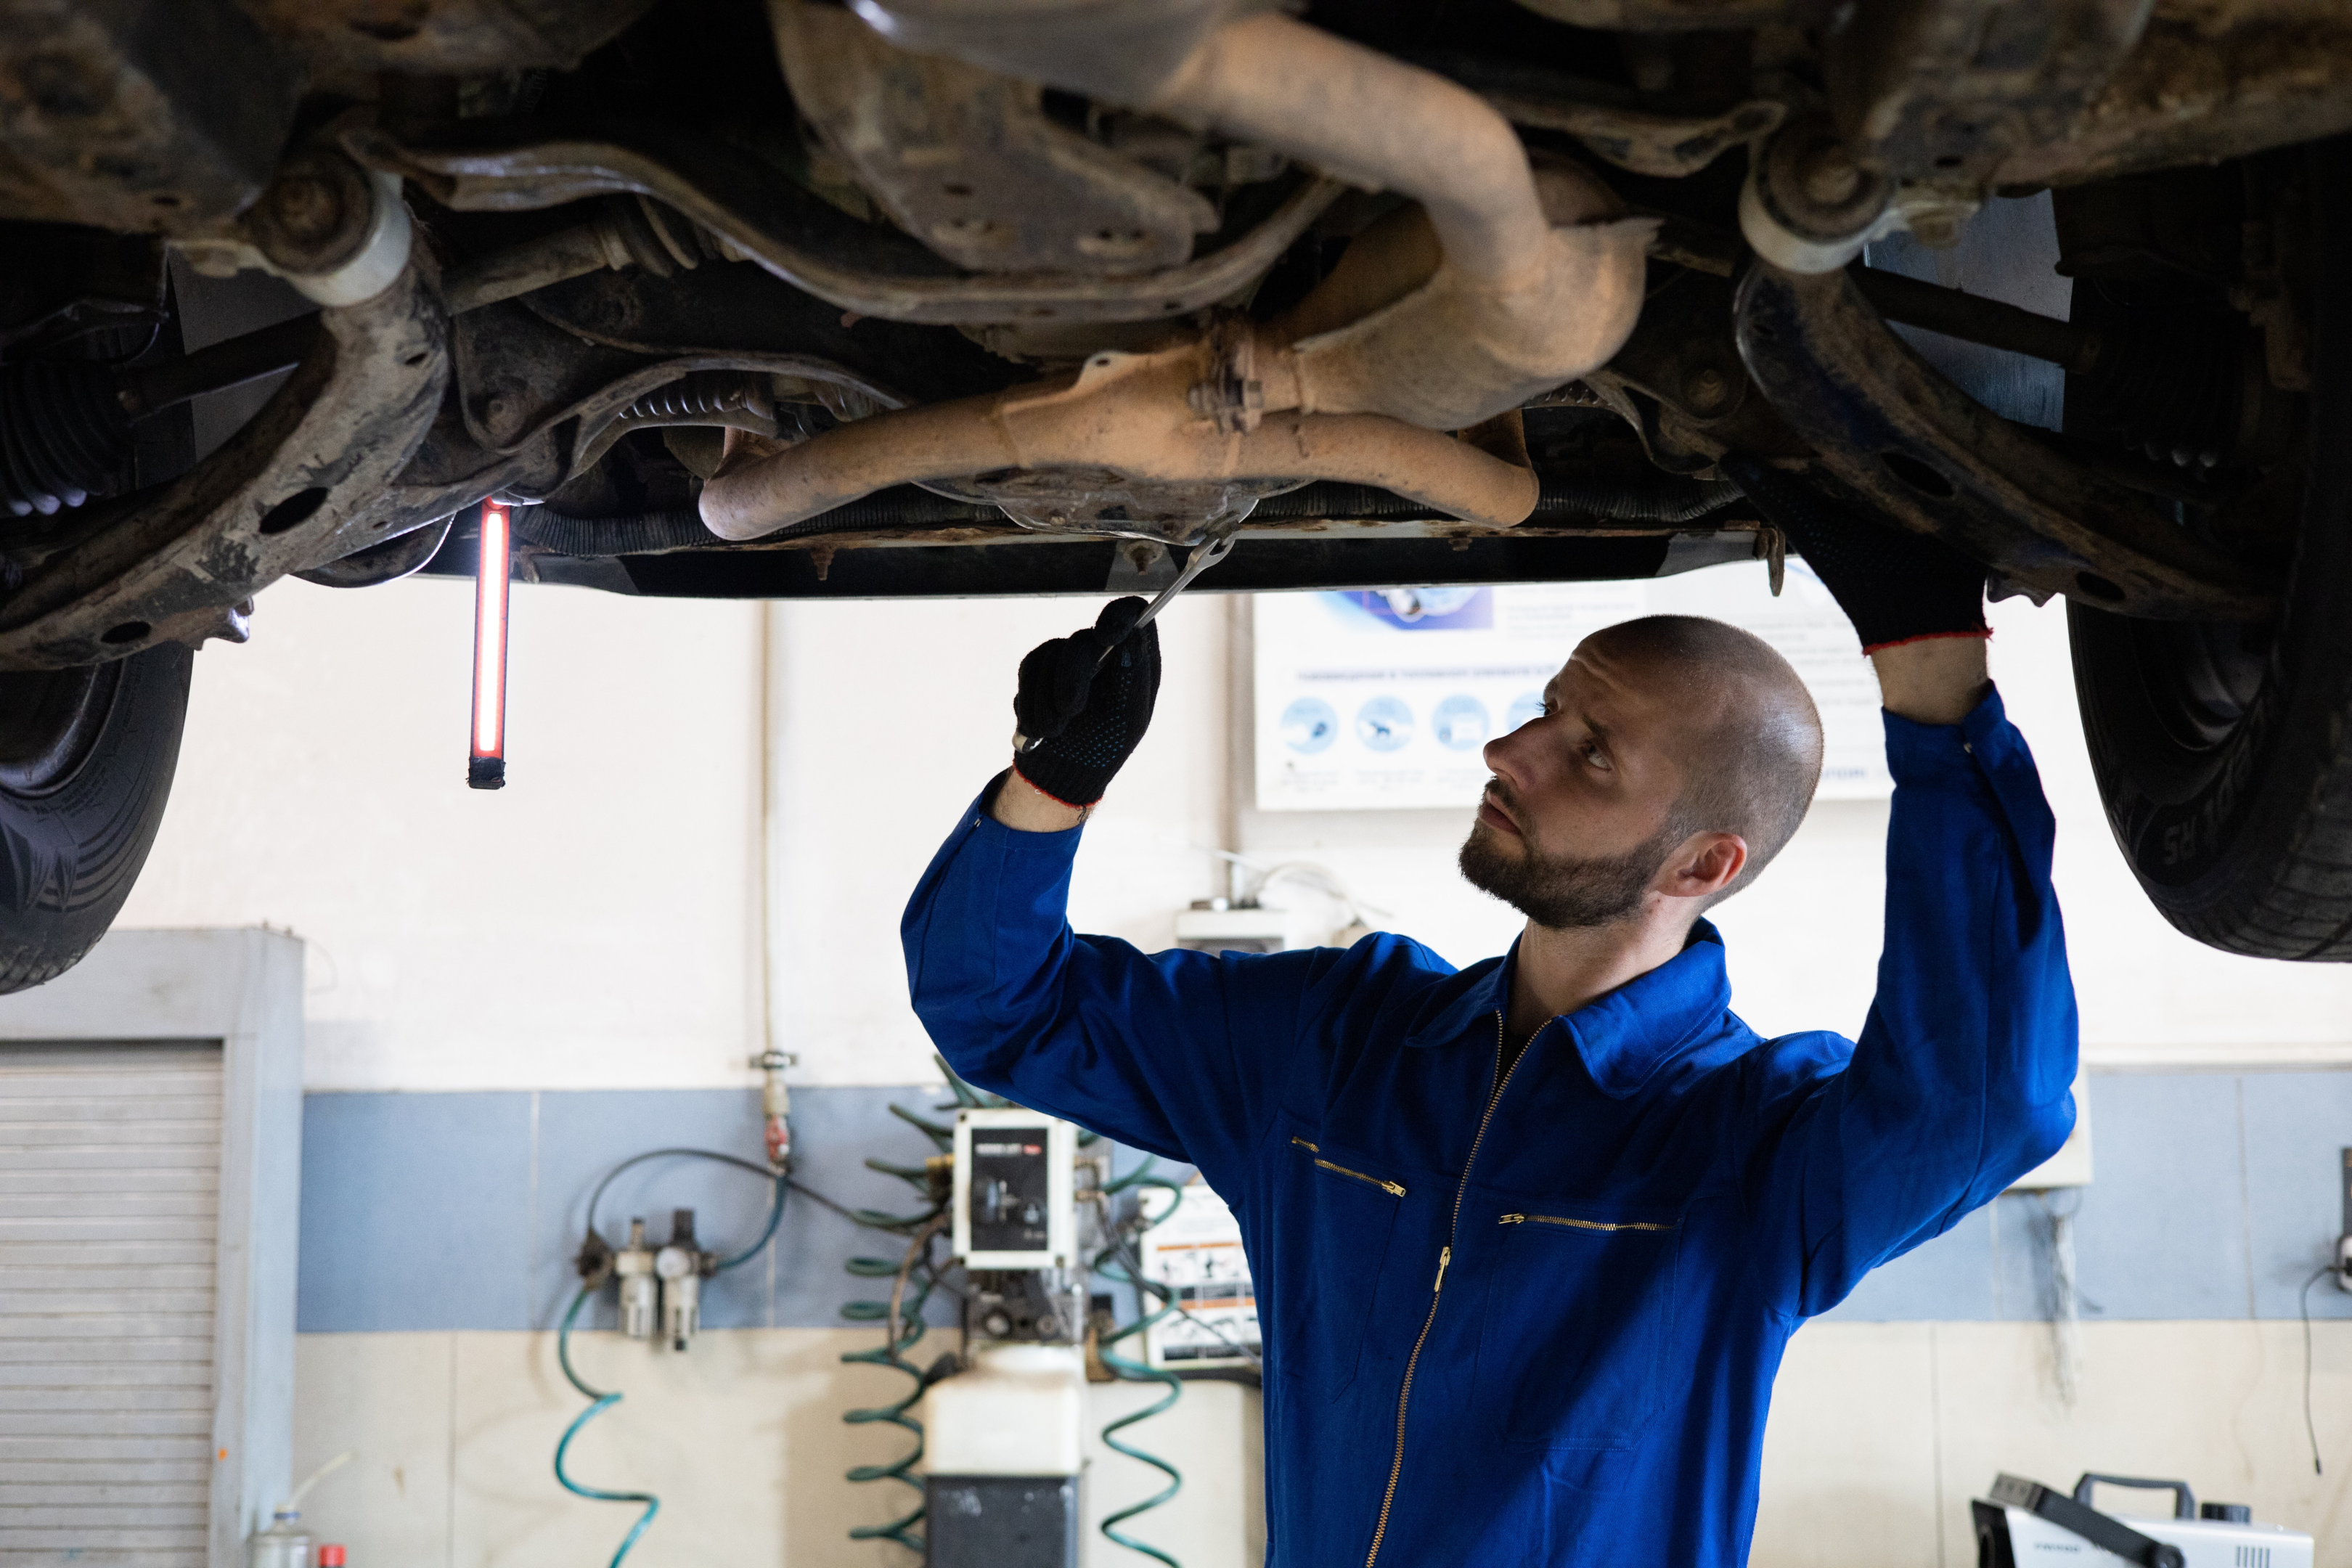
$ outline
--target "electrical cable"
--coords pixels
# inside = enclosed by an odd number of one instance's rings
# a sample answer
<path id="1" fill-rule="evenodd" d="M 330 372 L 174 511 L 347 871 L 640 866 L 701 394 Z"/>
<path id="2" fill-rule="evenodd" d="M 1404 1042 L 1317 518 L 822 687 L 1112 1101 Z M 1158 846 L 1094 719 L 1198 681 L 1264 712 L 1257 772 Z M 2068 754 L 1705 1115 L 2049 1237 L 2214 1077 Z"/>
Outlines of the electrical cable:
<path id="1" fill-rule="evenodd" d="M 734 1255 L 719 1259 L 714 1266 L 714 1272 L 723 1272 L 748 1261 L 764 1250 L 778 1230 L 784 1210 L 787 1194 L 792 1185 L 787 1176 L 776 1175 L 773 1179 L 773 1195 L 767 1222 L 759 1237 L 751 1245 Z"/>
<path id="2" fill-rule="evenodd" d="M 1113 1451 L 1156 1468 L 1169 1478 L 1169 1484 L 1152 1496 L 1106 1516 L 1098 1527 L 1104 1537 L 1113 1542 L 1152 1558 L 1171 1568 L 1181 1568 L 1175 1557 L 1124 1532 L 1118 1526 L 1173 1500 L 1182 1489 L 1182 1474 L 1174 1464 L 1121 1440 L 1116 1434 L 1173 1408 L 1182 1394 L 1182 1382 L 1172 1373 L 1118 1353 L 1111 1348 L 1179 1312 L 1169 1287 L 1147 1278 L 1129 1237 L 1113 1230 L 1113 1240 L 1093 1259 L 1093 1271 L 1108 1279 L 1132 1285 L 1138 1292 L 1139 1318 L 1134 1323 L 1098 1339 L 1097 1351 L 1101 1361 L 1120 1381 L 1159 1383 L 1168 1390 L 1164 1396 L 1143 1408 L 1108 1423 L 1101 1430 L 1102 1442 Z M 1101 1186 L 1100 1201 L 1129 1189 L 1158 1188 L 1181 1198 L 1181 1184 L 1151 1173 L 1152 1160 L 1148 1158 L 1136 1171 Z M 1172 1203 L 1167 1214 L 1134 1227 L 1138 1233 L 1163 1222 L 1176 1211 Z M 1146 1290 L 1162 1302 L 1156 1311 L 1143 1312 Z"/>
<path id="3" fill-rule="evenodd" d="M 571 1335 L 581 1310 L 595 1291 L 596 1286 L 583 1284 L 562 1319 L 558 1336 L 559 1364 L 568 1382 L 593 1403 L 568 1426 L 556 1446 L 553 1459 L 554 1477 L 567 1491 L 588 1500 L 613 1502 L 643 1502 L 646 1507 L 613 1555 L 608 1568 L 618 1568 L 658 1513 L 659 1499 L 649 1492 L 620 1491 L 586 1486 L 573 1480 L 566 1471 L 565 1459 L 570 1444 L 589 1421 L 622 1401 L 622 1393 L 598 1391 L 583 1381 L 572 1364 L 569 1348 Z"/>
<path id="4" fill-rule="evenodd" d="M 1239 1352 L 1251 1364 L 1253 1370 L 1262 1369 L 1262 1353 L 1234 1335 L 1225 1326 L 1201 1317 L 1187 1307 L 1171 1297 L 1167 1302 L 1171 1310 L 1206 1332 Z M 1139 1275 L 1144 1271 L 1132 1237 L 1119 1243 L 1120 1261 L 1134 1273 Z M 1180 1377 L 1206 1374 L 1199 1373 L 1175 1373 Z"/>
<path id="5" fill-rule="evenodd" d="M 2310 1288 L 2322 1279 L 2336 1272 L 2336 1265 L 2330 1264 L 2317 1270 L 2305 1281 L 2300 1293 L 2300 1305 L 2304 1346 L 2304 1412 L 2314 1460 L 2315 1475 L 2324 1475 L 2313 1412 L 2313 1354 L 2312 1324 L 2308 1298 Z"/>
<path id="6" fill-rule="evenodd" d="M 856 1212 L 849 1207 L 809 1187 L 794 1178 L 786 1178 L 793 1190 L 820 1205 L 847 1219 L 856 1220 Z"/>
<path id="7" fill-rule="evenodd" d="M 586 1224 L 591 1233 L 595 1230 L 596 1211 L 606 1190 L 622 1173 L 648 1161 L 667 1157 L 691 1157 L 709 1160 L 739 1168 L 769 1180 L 775 1180 L 775 1173 L 766 1164 L 721 1152 L 688 1147 L 672 1147 L 646 1152 L 623 1162 L 610 1170 L 593 1191 L 588 1205 Z"/>
<path id="8" fill-rule="evenodd" d="M 1236 1377 L 1247 1382 L 1262 1373 L 1262 1353 L 1231 1332 L 1225 1326 L 1202 1317 L 1170 1294 L 1162 1292 L 1167 1307 L 1200 1329 L 1239 1352 L 1251 1364 L 1249 1370 L 1221 1369 L 1173 1372 L 1180 1379 L 1192 1380 Z M 1151 1185 L 1165 1190 L 1177 1190 L 1173 1184 L 1159 1177 L 1137 1183 L 1152 1161 L 1148 1158 L 1143 1167 L 1092 1194 L 1104 1217 L 1101 1222 L 1105 1234 L 1116 1234 L 1118 1229 L 1108 1218 L 1107 1196 L 1133 1184 Z M 1120 1236 L 1112 1244 L 1120 1262 L 1133 1276 L 1141 1277 L 1145 1273 L 1133 1236 Z"/>

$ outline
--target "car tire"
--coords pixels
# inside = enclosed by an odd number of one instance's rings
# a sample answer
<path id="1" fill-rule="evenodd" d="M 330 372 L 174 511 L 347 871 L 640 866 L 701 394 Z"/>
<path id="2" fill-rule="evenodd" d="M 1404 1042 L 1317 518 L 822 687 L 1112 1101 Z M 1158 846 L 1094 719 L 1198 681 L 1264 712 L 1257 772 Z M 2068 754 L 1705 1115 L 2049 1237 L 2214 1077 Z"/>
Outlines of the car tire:
<path id="1" fill-rule="evenodd" d="M 105 932 L 127 898 L 158 832 L 178 757 L 190 687 L 193 649 L 168 644 L 110 664 L 72 670 L 0 673 L 0 994 L 23 990 L 54 978 L 79 962 Z"/>
<path id="2" fill-rule="evenodd" d="M 2148 896 L 2173 926 L 2201 942 L 2233 952 L 2298 961 L 2352 962 L 2352 142 L 2340 140 L 2307 148 L 2313 264 L 2310 311 L 2312 383 L 2305 427 L 2306 467 L 2284 616 L 2273 627 L 2131 621 L 2072 603 L 2068 608 L 2076 687 L 2094 770 L 2117 843 Z"/>

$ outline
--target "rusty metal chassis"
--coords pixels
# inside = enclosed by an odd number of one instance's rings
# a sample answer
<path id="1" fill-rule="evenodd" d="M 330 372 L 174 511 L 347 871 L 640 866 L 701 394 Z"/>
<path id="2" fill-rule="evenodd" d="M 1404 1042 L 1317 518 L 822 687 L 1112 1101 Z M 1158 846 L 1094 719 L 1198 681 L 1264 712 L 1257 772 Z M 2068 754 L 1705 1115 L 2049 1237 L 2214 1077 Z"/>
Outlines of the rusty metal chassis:
<path id="1" fill-rule="evenodd" d="M 560 484 L 593 414 L 625 389 L 718 364 L 774 370 L 781 348 L 617 359 L 574 348 L 569 419 L 552 404 L 515 440 L 489 437 L 467 392 L 445 405 L 452 339 L 432 279 L 413 273 L 382 300 L 326 313 L 317 348 L 269 405 L 237 438 L 156 498 L 92 514 L 78 538 L 36 564 L 0 611 L 0 668 L 58 668 L 121 657 L 159 641 L 237 634 L 240 603 L 278 577 L 299 571 L 352 583 L 382 580 L 390 568 L 326 569 L 363 556 L 404 568 L 421 549 L 391 543 L 491 493 Z M 1799 279 L 1758 264 L 1738 284 L 1696 272 L 1596 383 L 1599 394 L 1634 421 L 1661 467 L 1690 473 L 1736 448 L 1803 470 L 1907 526 L 1950 539 L 2016 585 L 2146 617 L 2248 620 L 2269 614 L 2278 582 L 2186 532 L 2172 507 L 2109 480 L 1993 417 L 1909 352 L 1843 276 Z M 2021 7 L 1976 0 L 1884 0 L 1828 40 L 1832 105 L 1864 159 L 1899 178 L 1944 185 L 1962 200 L 1995 188 L 2085 181 L 2135 169 L 2218 159 L 2352 127 L 2352 17 L 2332 5 L 2246 8 L 2218 0 L 2137 7 L 2083 0 Z M 597 177 L 554 197 L 622 188 L 709 206 L 709 193 L 666 184 L 599 151 Z M 1039 306 L 1026 281 L 1009 299 L 926 278 L 909 314 L 951 321 L 959 293 L 1020 312 Z M 1622 0 L 1626 26 L 1689 26 L 1707 6 Z M 1270 226 L 1276 234 L 1325 194 L 1308 185 Z M 420 177 L 463 180 L 482 171 L 446 163 Z M 1660 349 L 1662 331 L 1691 329 L 1681 349 Z M 846 367 L 886 384 L 887 364 Z M 1694 312 L 1719 306 L 1710 331 Z"/>

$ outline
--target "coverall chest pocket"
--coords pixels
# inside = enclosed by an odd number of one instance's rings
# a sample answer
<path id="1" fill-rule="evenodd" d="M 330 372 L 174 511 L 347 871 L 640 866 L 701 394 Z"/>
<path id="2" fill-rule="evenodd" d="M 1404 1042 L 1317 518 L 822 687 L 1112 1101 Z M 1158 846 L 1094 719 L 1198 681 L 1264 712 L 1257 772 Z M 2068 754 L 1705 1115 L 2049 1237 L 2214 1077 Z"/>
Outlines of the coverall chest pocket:
<path id="1" fill-rule="evenodd" d="M 1479 1407 L 1506 1443 L 1552 1449 L 1614 1449 L 1633 1447 L 1658 1408 L 1670 1384 L 1680 1229 L 1675 1217 L 1601 1215 L 1554 1205 L 1550 1213 L 1514 1209 L 1489 1213 L 1485 1222 L 1501 1230 L 1476 1355 L 1474 1384 Z"/>
<path id="2" fill-rule="evenodd" d="M 1318 1394 L 1336 1399 L 1353 1383 L 1359 1366 L 1384 1262 L 1407 1188 L 1371 1157 L 1320 1144 L 1303 1136 L 1287 1136 L 1274 1154 L 1273 1355 L 1278 1372 Z"/>

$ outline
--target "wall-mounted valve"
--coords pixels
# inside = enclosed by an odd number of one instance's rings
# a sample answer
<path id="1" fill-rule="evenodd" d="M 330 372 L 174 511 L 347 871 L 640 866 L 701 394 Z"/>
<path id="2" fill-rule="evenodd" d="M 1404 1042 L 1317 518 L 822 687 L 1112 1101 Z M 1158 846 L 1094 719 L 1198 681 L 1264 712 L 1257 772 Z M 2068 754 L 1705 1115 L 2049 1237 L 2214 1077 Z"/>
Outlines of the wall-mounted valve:
<path id="1" fill-rule="evenodd" d="M 649 1245 L 643 1218 L 632 1218 L 627 1245 L 615 1251 L 591 1229 L 574 1263 L 586 1289 L 595 1290 L 610 1279 L 618 1282 L 620 1329 L 628 1339 L 647 1341 L 658 1336 L 683 1352 L 699 1329 L 700 1282 L 719 1272 L 719 1255 L 700 1248 L 695 1235 L 695 1210 L 683 1208 L 674 1210 L 670 1238 L 657 1249 Z"/>
<path id="2" fill-rule="evenodd" d="M 651 1338 L 659 1317 L 659 1288 L 654 1273 L 655 1253 L 646 1243 L 644 1220 L 632 1219 L 628 1246 L 614 1255 L 613 1266 L 619 1283 L 619 1308 L 622 1331 L 628 1339 L 642 1341 Z"/>
<path id="3" fill-rule="evenodd" d="M 699 1249 L 696 1241 L 692 1208 L 675 1209 L 670 1241 L 654 1255 L 654 1270 L 660 1282 L 663 1333 L 676 1351 L 684 1352 L 699 1328 L 699 1291 L 701 1279 L 716 1273 L 718 1256 Z"/>
<path id="4" fill-rule="evenodd" d="M 797 1065 L 797 1055 L 770 1048 L 751 1059 L 751 1064 L 762 1074 L 762 1107 L 765 1147 L 770 1169 L 780 1177 L 789 1173 L 791 1153 L 790 1094 L 783 1075 L 785 1069 Z"/>

